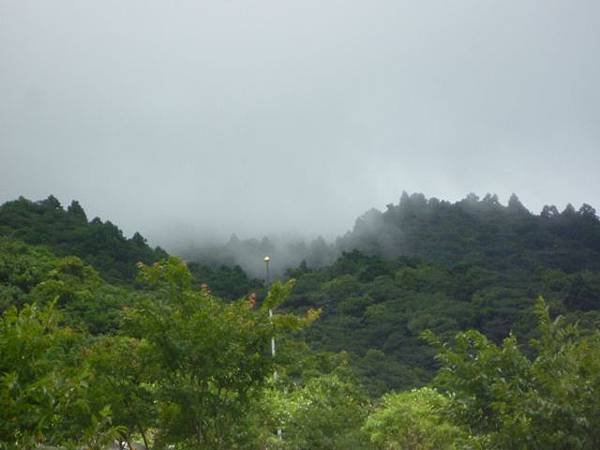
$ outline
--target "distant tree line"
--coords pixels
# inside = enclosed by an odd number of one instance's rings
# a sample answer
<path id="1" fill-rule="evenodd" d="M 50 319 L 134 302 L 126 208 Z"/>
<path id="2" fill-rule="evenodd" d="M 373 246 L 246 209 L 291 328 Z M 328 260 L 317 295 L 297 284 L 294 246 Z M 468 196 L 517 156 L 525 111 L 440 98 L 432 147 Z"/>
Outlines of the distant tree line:
<path id="1" fill-rule="evenodd" d="M 268 293 L 262 281 L 247 275 L 239 266 L 186 263 L 158 249 L 151 250 L 139 234 L 127 239 L 111 222 L 89 221 L 76 201 L 65 211 L 53 197 L 39 203 L 21 199 L 0 207 L 0 449 L 34 449 L 41 445 L 99 449 L 110 443 L 144 443 L 148 448 L 413 449 L 539 448 L 594 449 L 599 447 L 600 273 L 598 258 L 599 221 L 592 207 L 546 208 L 539 217 L 528 212 L 514 195 L 505 207 L 492 195 L 480 200 L 474 194 L 455 204 L 404 194 L 399 204 L 359 219 L 353 231 L 327 248 L 336 256 L 328 263 L 313 265 L 302 261 L 287 271 Z M 270 357 L 270 336 L 277 336 L 277 355 Z M 268 309 L 276 307 L 275 319 L 269 319 Z M 283 429 L 282 441 L 274 432 Z"/>
<path id="2" fill-rule="evenodd" d="M 389 204 L 383 212 L 373 209 L 358 218 L 352 230 L 328 244 L 322 237 L 309 242 L 270 238 L 241 240 L 234 235 L 226 244 L 181 249 L 182 256 L 189 260 L 212 266 L 240 266 L 254 277 L 264 277 L 262 258 L 266 254 L 273 257 L 275 273 L 281 277 L 286 268 L 295 267 L 303 263 L 312 268 L 329 266 L 344 252 L 359 250 L 366 254 L 391 258 L 402 256 L 413 256 L 450 267 L 466 262 L 503 270 L 515 264 L 533 269 L 540 265 L 570 272 L 583 269 L 600 270 L 600 228 L 597 213 L 591 205 L 584 204 L 577 210 L 569 203 L 561 213 L 555 206 L 544 206 L 539 215 L 531 213 L 513 193 L 506 206 L 502 205 L 496 195 L 488 194 L 481 198 L 471 193 L 464 199 L 455 203 L 404 192 L 397 204 Z"/>

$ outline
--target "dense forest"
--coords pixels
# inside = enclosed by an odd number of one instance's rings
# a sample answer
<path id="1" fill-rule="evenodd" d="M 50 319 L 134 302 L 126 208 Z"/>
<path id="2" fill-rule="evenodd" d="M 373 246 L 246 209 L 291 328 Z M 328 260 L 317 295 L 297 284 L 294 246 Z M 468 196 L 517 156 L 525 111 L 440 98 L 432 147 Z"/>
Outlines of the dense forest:
<path id="1" fill-rule="evenodd" d="M 238 265 L 256 277 L 265 274 L 261 262 L 265 254 L 272 255 L 279 265 L 276 269 L 282 273 L 285 268 L 299 266 L 303 261 L 310 267 L 330 266 L 344 252 L 358 251 L 388 259 L 401 256 L 416 256 L 428 262 L 452 266 L 460 264 L 475 264 L 502 270 L 513 266 L 530 270 L 540 266 L 572 272 L 583 269 L 599 270 L 600 266 L 600 233 L 594 208 L 584 203 L 577 211 L 570 203 L 561 212 L 553 205 L 546 205 L 539 214 L 531 214 L 513 193 L 506 206 L 502 205 L 497 196 L 488 194 L 481 199 L 473 193 L 456 203 L 404 192 L 397 204 L 388 204 L 384 213 L 373 208 L 357 219 L 353 229 L 330 244 L 320 237 L 309 242 L 291 239 L 269 238 L 241 240 L 234 235 L 223 245 L 201 246 L 177 249 L 185 259 L 214 265 Z"/>
<path id="2" fill-rule="evenodd" d="M 148 245 L 139 233 L 128 239 L 111 221 L 89 220 L 77 201 L 64 209 L 55 197 L 36 202 L 21 198 L 0 207 L 0 448 L 15 449 L 54 447 L 102 449 L 115 442 L 122 448 L 230 449 L 516 449 L 592 449 L 600 447 L 600 222 L 592 206 L 545 207 L 540 215 L 531 214 L 513 194 L 506 207 L 492 194 L 480 199 L 472 194 L 457 204 L 404 193 L 399 203 L 382 212 L 373 210 L 358 219 L 353 230 L 333 243 L 294 244 L 296 259 L 272 285 L 246 272 L 236 254 L 240 248 L 259 261 L 274 248 L 268 240 L 234 242 L 186 262 Z M 276 355 L 272 355 L 271 336 L 277 341 Z"/>
<path id="3" fill-rule="evenodd" d="M 151 263 L 168 256 L 161 248 L 150 249 L 145 240 L 138 232 L 129 239 L 125 238 L 121 230 L 109 221 L 102 222 L 98 217 L 88 221 L 85 211 L 77 201 L 73 201 L 65 210 L 53 195 L 44 200 L 34 203 L 22 197 L 17 200 L 3 204 L 0 208 L 0 235 L 7 236 L 34 245 L 41 244 L 52 250 L 55 254 L 63 256 L 71 255 L 78 256 L 98 270 L 106 280 L 117 282 L 130 281 L 134 279 L 136 273 L 135 262 Z"/>
<path id="4" fill-rule="evenodd" d="M 354 230 L 336 241 L 342 255 L 332 265 L 313 269 L 304 264 L 287 273 L 298 281 L 288 304 L 297 308 L 312 307 L 323 308 L 323 317 L 307 333 L 307 339 L 317 348 L 350 352 L 366 386 L 374 393 L 381 393 L 389 389 L 406 388 L 427 382 L 438 367 L 432 359 L 432 349 L 419 338 L 423 331 L 429 329 L 448 339 L 460 330 L 477 329 L 497 344 L 512 331 L 518 334 L 525 349 L 530 338 L 535 337 L 535 316 L 532 309 L 537 298 L 542 295 L 555 312 L 586 329 L 596 329 L 600 318 L 600 223 L 592 206 L 584 205 L 577 211 L 570 205 L 560 214 L 554 206 L 545 207 L 540 215 L 532 215 L 513 194 L 507 206 L 501 205 L 496 197 L 489 195 L 480 200 L 474 194 L 455 204 L 425 198 L 422 194 L 404 195 L 398 205 L 389 205 L 386 212 L 371 211 L 357 220 Z"/>

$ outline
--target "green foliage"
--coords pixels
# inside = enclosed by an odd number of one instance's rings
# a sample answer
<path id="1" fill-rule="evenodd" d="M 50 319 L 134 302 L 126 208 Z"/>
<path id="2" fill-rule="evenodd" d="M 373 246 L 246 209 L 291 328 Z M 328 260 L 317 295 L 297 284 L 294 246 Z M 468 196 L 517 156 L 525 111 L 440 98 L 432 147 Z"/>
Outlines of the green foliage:
<path id="1" fill-rule="evenodd" d="M 458 423 L 469 424 L 475 434 L 491 435 L 502 429 L 502 436 L 492 436 L 493 443 L 505 436 L 511 436 L 510 448 L 526 448 L 531 444 L 527 426 L 528 418 L 521 413 L 521 402 L 530 388 L 529 361 L 518 348 L 515 337 L 511 336 L 505 339 L 501 347 L 491 343 L 477 331 L 472 330 L 457 335 L 452 350 L 442 350 L 438 356 L 442 366 L 436 379 L 438 385 L 455 394 L 455 400 L 452 411 L 452 415 Z M 460 379 L 460 390 L 454 383 Z"/>
<path id="2" fill-rule="evenodd" d="M 295 282 L 296 281 L 292 279 L 285 282 L 287 283 L 276 282 L 271 285 L 267 296 L 261 306 L 261 310 L 264 312 L 268 312 L 269 309 L 273 309 L 282 304 L 285 299 L 289 296 L 291 292 Z"/>
<path id="3" fill-rule="evenodd" d="M 500 343 L 512 331 L 518 334 L 525 353 L 532 354 L 528 341 L 537 335 L 532 307 L 538 294 L 546 296 L 553 309 L 568 314 L 569 320 L 580 321 L 587 330 L 593 330 L 598 322 L 593 317 L 600 304 L 594 300 L 600 297 L 600 272 L 583 271 L 570 274 L 560 270 L 540 267 L 533 271 L 513 267 L 509 270 L 489 269 L 461 262 L 450 268 L 413 258 L 384 259 L 376 256 L 366 256 L 356 251 L 345 254 L 330 268 L 298 270 L 296 284 L 285 307 L 297 311 L 313 308 L 322 309 L 321 318 L 304 336 L 314 349 L 336 352 L 346 351 L 351 353 L 354 367 L 361 376 L 361 381 L 374 397 L 392 389 L 406 389 L 427 384 L 439 366 L 433 359 L 433 352 L 418 336 L 427 329 L 448 340 L 462 329 L 477 329 L 494 343 Z M 365 277 L 364 273 L 377 273 L 372 277 Z"/>
<path id="4" fill-rule="evenodd" d="M 269 410 L 274 411 L 273 427 L 281 427 L 283 431 L 283 442 L 273 442 L 275 448 L 300 450 L 305 449 L 363 449 L 368 447 L 368 437 L 360 430 L 369 410 L 369 404 L 365 395 L 359 387 L 351 381 L 341 379 L 337 374 L 328 374 L 309 379 L 305 385 L 294 388 L 291 384 L 285 392 L 280 389 L 269 390 Z"/>
<path id="5" fill-rule="evenodd" d="M 42 308 L 27 305 L 20 311 L 10 307 L 4 314 L 0 323 L 0 448 L 32 448 L 39 444 L 66 444 L 74 446 L 85 445 L 91 449 L 101 448 L 113 439 L 118 430 L 111 424 L 109 407 L 94 409 L 89 400 L 90 373 L 80 367 L 79 351 L 82 338 L 68 328 L 59 326 L 60 316 L 53 306 Z"/>
<path id="6" fill-rule="evenodd" d="M 60 409 L 55 407 L 62 401 L 64 392 L 60 387 L 64 374 L 57 368 L 65 357 L 65 351 L 73 337 L 69 330 L 58 330 L 56 313 L 51 310 L 40 312 L 37 307 L 26 306 L 20 313 L 13 307 L 5 312 L 0 323 L 0 370 L 1 376 L 0 387 L 2 403 L 0 423 L 0 442 L 26 447 L 31 446 L 53 428 L 55 420 L 59 420 L 53 411 L 55 408 L 60 414 Z"/>
<path id="7" fill-rule="evenodd" d="M 306 338 L 315 349 L 337 352 L 342 350 L 351 352 L 354 367 L 361 376 L 361 381 L 375 397 L 390 389 L 409 388 L 423 384 L 431 377 L 436 367 L 432 359 L 433 351 L 418 338 L 423 329 L 431 328 L 448 338 L 463 328 L 475 325 L 477 316 L 472 304 L 461 299 L 453 298 L 453 290 L 463 280 L 445 269 L 413 260 L 402 259 L 385 261 L 377 257 L 365 257 L 356 251 L 342 256 L 334 267 L 315 270 L 306 269 L 300 274 L 287 305 L 295 310 L 303 310 L 310 307 L 322 309 L 321 318 L 313 327 L 307 329 Z M 379 273 L 373 277 L 364 277 L 364 273 Z"/>
<path id="8" fill-rule="evenodd" d="M 175 257 L 169 257 L 168 259 L 156 262 L 153 265 L 149 266 L 139 262 L 137 266 L 139 270 L 137 281 L 147 288 L 157 291 L 164 295 L 168 298 L 181 292 L 190 290 L 192 283 L 192 277 L 184 262 Z"/>
<path id="9" fill-rule="evenodd" d="M 598 220 L 592 207 L 568 208 L 561 214 L 548 207 L 540 217 L 530 214 L 514 196 L 505 209 L 492 195 L 480 200 L 472 196 L 454 205 L 409 195 L 383 213 L 373 212 L 358 222 L 354 232 L 338 242 L 339 249 L 350 243 L 363 250 L 344 253 L 331 266 L 315 269 L 306 264 L 288 272 L 297 280 L 275 282 L 264 296 L 261 282 L 249 279 L 239 268 L 188 266 L 180 260 L 149 249 L 141 234 L 126 240 L 115 225 L 95 219 L 90 222 L 76 201 L 65 211 L 54 197 L 35 203 L 22 199 L 0 206 L 0 428 L 0 448 L 34 448 L 42 444 L 74 448 L 102 448 L 116 439 L 125 443 L 144 442 L 148 448 L 355 448 L 534 448 L 587 449 L 600 448 L 600 289 Z M 410 389 L 428 383 L 437 374 L 431 387 L 384 395 L 373 412 L 372 399 L 394 389 Z M 332 248 L 319 243 L 320 260 L 327 261 Z M 272 335 L 279 343 L 276 359 L 269 353 Z M 438 354 L 419 337 L 425 332 Z M 565 318 L 551 320 L 549 311 L 563 313 Z M 273 431 L 283 428 L 283 440 L 278 440 Z M 540 293 L 549 300 L 534 304 Z"/>
<path id="10" fill-rule="evenodd" d="M 139 264 L 139 290 L 135 292 L 106 284 L 95 270 L 75 257 L 58 258 L 45 254 L 44 271 L 28 271 L 35 275 L 24 290 L 13 284 L 21 280 L 12 268 L 5 270 L 6 286 L 19 290 L 26 301 L 35 301 L 46 306 L 11 306 L 4 313 L 0 327 L 0 442 L 7 448 L 32 448 L 39 444 L 73 447 L 102 448 L 115 439 L 129 443 L 142 441 L 156 448 L 174 444 L 178 448 L 255 448 L 268 438 L 263 419 L 267 414 L 259 408 L 264 388 L 275 367 L 270 352 L 271 335 L 279 338 L 312 322 L 317 316 L 316 311 L 300 318 L 288 313 L 271 318 L 267 306 L 281 305 L 294 282 L 276 283 L 260 309 L 248 299 L 227 303 L 193 286 L 191 275 L 182 261 L 170 258 L 149 266 Z M 25 273 L 34 260 L 23 258 L 19 267 Z M 12 248 L 29 248 L 13 242 Z M 125 312 L 126 321 L 117 317 Z M 30 248 L 24 255 L 35 254 Z"/>
<path id="11" fill-rule="evenodd" d="M 97 218 L 88 222 L 85 213 L 78 202 L 74 201 L 65 211 L 55 197 L 51 196 L 46 200 L 33 202 L 21 197 L 17 200 L 0 205 L 0 235 L 37 245 L 41 244 L 47 246 L 55 253 L 62 256 L 75 255 L 96 268 L 106 280 L 117 282 L 129 282 L 136 276 L 135 264 L 139 261 L 150 263 L 166 256 L 163 250 L 157 249 L 153 250 L 147 246 L 143 238 L 137 232 L 132 239 L 125 238 L 120 230 L 109 221 L 103 222 Z"/>
<path id="12" fill-rule="evenodd" d="M 55 263 L 55 259 L 49 251 L 43 248 L 30 246 L 13 239 L 0 237 L 0 312 L 13 305 L 22 305 L 28 293 L 39 283 L 44 279 Z"/>
<path id="13" fill-rule="evenodd" d="M 468 331 L 457 335 L 452 346 L 443 345 L 429 334 L 428 340 L 438 347 L 438 358 L 443 365 L 436 378 L 436 384 L 451 396 L 452 404 L 448 415 L 456 424 L 466 427 L 490 448 L 536 448 L 593 449 L 600 445 L 600 402 L 600 374 L 598 367 L 600 356 L 600 337 L 598 333 L 585 337 L 579 337 L 576 327 L 565 323 L 559 318 L 551 322 L 548 308 L 540 298 L 536 306 L 539 322 L 540 338 L 533 342 L 536 353 L 532 359 L 526 358 L 513 335 L 509 336 L 499 347 L 476 331 Z"/>
<path id="14" fill-rule="evenodd" d="M 124 336 L 104 336 L 94 341 L 85 351 L 84 368 L 92 374 L 92 381 L 89 388 L 89 397 L 94 409 L 110 411 L 110 422 L 118 427 L 118 435 L 124 442 L 132 442 L 134 437 L 141 439 L 146 445 L 149 441 L 149 430 L 156 426 L 155 388 L 149 381 L 148 369 L 145 359 L 149 349 L 146 341 Z"/>
<path id="15" fill-rule="evenodd" d="M 369 434 L 371 441 L 376 449 L 395 450 L 407 449 L 422 450 L 437 450 L 463 448 L 468 447 L 469 439 L 465 431 L 449 422 L 445 417 L 451 406 L 450 400 L 433 389 L 425 387 L 404 392 L 386 394 L 382 399 L 379 406 L 368 418 L 364 426 L 364 431 Z"/>
<path id="16" fill-rule="evenodd" d="M 64 320 L 74 327 L 86 329 L 94 334 L 113 332 L 117 331 L 123 306 L 135 304 L 135 299 L 127 289 L 108 284 L 101 278 L 96 270 L 75 256 L 58 258 L 42 247 L 34 247 L 12 239 L 0 238 L 0 312 L 12 306 L 20 306 L 27 302 L 36 302 L 42 305 L 56 302 L 63 314 Z"/>
<path id="17" fill-rule="evenodd" d="M 55 301 L 62 310 L 67 321 L 73 326 L 86 329 L 94 334 L 114 332 L 118 329 L 121 314 L 124 306 L 132 304 L 131 294 L 123 288 L 112 286 L 103 281 L 95 270 L 91 267 L 86 265 L 77 257 L 67 257 L 54 260 L 54 268 L 46 274 L 45 279 L 32 289 L 29 300 L 44 304 Z"/>
<path id="18" fill-rule="evenodd" d="M 182 262 L 173 257 L 150 266 L 141 266 L 139 280 L 147 287 L 138 307 L 130 311 L 127 329 L 148 344 L 143 359 L 148 375 L 147 383 L 153 386 L 157 402 L 157 442 L 159 446 L 174 443 L 193 448 L 233 448 L 250 445 L 252 436 L 245 431 L 246 418 L 252 415 L 255 401 L 260 397 L 264 384 L 273 370 L 273 360 L 270 355 L 270 336 L 295 328 L 300 322 L 291 322 L 289 315 L 275 323 L 269 316 L 268 307 L 274 307 L 284 301 L 293 283 L 275 283 L 262 307 L 256 309 L 248 299 L 226 304 L 206 292 L 191 289 L 191 276 Z"/>
<path id="19" fill-rule="evenodd" d="M 213 267 L 196 263 L 191 263 L 187 266 L 197 282 L 206 285 L 216 297 L 232 300 L 236 300 L 255 291 L 259 290 L 263 288 L 263 282 L 256 279 L 250 279 L 247 274 L 243 271 L 239 265 L 231 267 L 224 265 Z"/>

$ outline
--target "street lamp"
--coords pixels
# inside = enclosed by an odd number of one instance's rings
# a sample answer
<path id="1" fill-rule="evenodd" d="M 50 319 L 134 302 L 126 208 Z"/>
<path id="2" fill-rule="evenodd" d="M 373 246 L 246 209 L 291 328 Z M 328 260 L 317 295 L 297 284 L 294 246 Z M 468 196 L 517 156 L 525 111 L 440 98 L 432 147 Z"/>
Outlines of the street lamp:
<path id="1" fill-rule="evenodd" d="M 268 295 L 269 282 L 270 284 L 269 269 L 270 258 L 269 256 L 265 256 L 264 258 L 266 274 L 266 281 L 267 293 Z M 271 350 L 272 356 L 274 359 L 276 351 L 275 344 L 275 340 L 274 336 L 272 336 L 271 341 Z M 273 316 L 273 312 L 271 308 L 269 308 L 269 317 L 272 318 Z M 277 379 L 277 373 L 275 370 L 274 377 L 275 382 Z"/>
<path id="2" fill-rule="evenodd" d="M 265 256 L 265 271 L 266 275 L 265 280 L 267 287 L 267 296 L 269 292 L 269 262 L 271 262 L 271 257 L 267 256 Z M 273 335 L 271 338 L 271 357 L 272 355 L 275 359 L 275 338 Z M 270 307 L 269 310 L 269 317 L 273 318 L 273 311 Z M 275 371 L 275 375 L 274 376 L 276 382 L 277 380 L 277 371 Z"/>
<path id="3" fill-rule="evenodd" d="M 269 271 L 269 267 L 270 259 L 269 255 L 264 257 L 266 276 L 266 280 L 267 294 L 268 296 L 269 282 L 270 284 Z M 275 340 L 274 334 L 271 338 L 271 349 L 272 357 L 275 358 L 276 351 Z M 279 426 L 277 429 L 277 435 L 278 439 L 282 440 L 282 430 Z M 278 374 L 275 368 L 273 378 L 276 383 L 278 378 Z M 272 321 L 273 313 L 272 308 L 269 308 L 269 316 Z"/>

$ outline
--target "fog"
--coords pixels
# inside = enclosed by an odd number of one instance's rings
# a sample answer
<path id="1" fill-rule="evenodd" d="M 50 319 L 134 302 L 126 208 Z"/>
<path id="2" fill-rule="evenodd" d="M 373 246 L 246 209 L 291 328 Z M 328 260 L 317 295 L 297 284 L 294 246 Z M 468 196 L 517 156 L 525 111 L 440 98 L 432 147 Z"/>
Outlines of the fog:
<path id="1" fill-rule="evenodd" d="M 153 243 L 169 248 L 225 240 L 234 232 L 242 239 L 273 234 L 332 238 L 351 228 L 357 215 L 397 200 L 403 190 L 454 201 L 471 192 L 496 192 L 503 200 L 516 191 L 525 205 L 537 213 L 544 204 L 588 203 L 598 206 L 600 187 L 600 2 L 594 1 L 376 1 L 294 1 L 55 1 L 0 0 L 0 203 L 22 195 L 35 200 L 53 194 L 64 203 L 77 198 L 89 214 L 116 222 L 129 235 L 138 229 Z"/>

